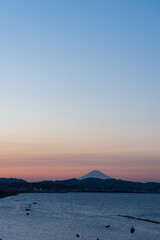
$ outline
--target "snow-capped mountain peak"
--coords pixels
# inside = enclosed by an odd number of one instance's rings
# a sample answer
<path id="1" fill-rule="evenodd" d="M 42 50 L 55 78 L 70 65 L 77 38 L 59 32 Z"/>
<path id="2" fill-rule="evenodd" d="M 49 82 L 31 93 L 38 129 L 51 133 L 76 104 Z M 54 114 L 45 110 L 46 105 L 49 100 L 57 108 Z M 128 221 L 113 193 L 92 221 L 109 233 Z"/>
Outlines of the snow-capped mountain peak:
<path id="1" fill-rule="evenodd" d="M 79 180 L 85 179 L 88 178 L 93 178 L 104 179 L 102 180 L 107 179 L 111 179 L 111 177 L 110 177 L 98 170 L 94 170 L 85 175 L 79 178 Z"/>

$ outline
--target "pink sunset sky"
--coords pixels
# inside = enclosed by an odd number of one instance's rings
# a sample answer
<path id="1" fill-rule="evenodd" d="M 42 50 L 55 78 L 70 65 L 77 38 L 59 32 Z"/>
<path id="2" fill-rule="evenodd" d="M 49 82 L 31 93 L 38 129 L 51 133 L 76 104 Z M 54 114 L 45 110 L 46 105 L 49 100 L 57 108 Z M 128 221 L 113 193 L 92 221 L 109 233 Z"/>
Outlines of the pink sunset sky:
<path id="1" fill-rule="evenodd" d="M 17 0 L 15 1 L 0 1 L 0 31 L 1 35 L 0 56 L 0 177 L 12 177 L 21 178 L 31 181 L 35 181 L 47 179 L 56 179 L 77 178 L 95 169 L 103 172 L 113 178 L 136 181 L 155 181 L 160 182 L 160 75 L 160 5 L 158 1 L 128 1 L 124 0 L 118 1 L 73 0 L 65 1 L 39 0 L 29 1 Z"/>

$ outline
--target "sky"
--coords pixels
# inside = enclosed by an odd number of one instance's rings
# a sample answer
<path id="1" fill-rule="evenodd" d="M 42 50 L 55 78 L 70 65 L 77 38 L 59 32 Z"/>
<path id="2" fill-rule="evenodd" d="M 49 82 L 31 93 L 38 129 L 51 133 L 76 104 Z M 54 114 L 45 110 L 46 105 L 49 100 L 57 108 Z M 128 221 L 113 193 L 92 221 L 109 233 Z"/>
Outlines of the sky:
<path id="1" fill-rule="evenodd" d="M 160 181 L 160 67 L 160 0 L 66 0 L 0 0 L 0 177 L 13 177 L 22 178 L 32 182 L 47 179 L 58 179 L 77 178 L 92 170 L 97 169 L 114 178 L 136 181 Z"/>

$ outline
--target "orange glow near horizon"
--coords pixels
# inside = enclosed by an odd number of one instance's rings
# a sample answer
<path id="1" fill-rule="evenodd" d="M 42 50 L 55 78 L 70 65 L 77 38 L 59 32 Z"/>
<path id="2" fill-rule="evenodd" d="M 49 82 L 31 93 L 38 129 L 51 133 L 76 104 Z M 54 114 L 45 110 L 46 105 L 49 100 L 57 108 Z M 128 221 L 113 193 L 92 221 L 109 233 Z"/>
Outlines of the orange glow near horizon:
<path id="1" fill-rule="evenodd" d="M 148 153 L 145 149 L 144 144 L 135 143 L 135 141 L 131 142 L 126 145 L 125 141 L 114 141 L 113 137 L 105 143 L 104 139 L 97 135 L 97 138 L 91 136 L 87 139 L 81 139 L 82 135 L 74 142 L 74 136 L 68 138 L 64 133 L 64 137 L 51 138 L 40 134 L 34 138 L 34 136 L 30 142 L 31 136 L 26 136 L 26 138 L 18 136 L 8 138 L 11 140 L 4 139 L 0 141 L 1 146 L 0 153 L 0 177 L 12 177 L 25 179 L 29 181 L 50 180 L 57 180 L 73 178 L 77 178 L 93 170 L 97 169 L 114 178 L 127 180 L 140 181 L 160 181 L 159 173 L 158 169 L 160 164 L 160 153 L 157 149 L 157 146 L 148 149 Z M 128 148 L 128 152 L 124 150 Z"/>
<path id="2" fill-rule="evenodd" d="M 57 154 L 49 156 L 45 155 L 40 156 L 36 155 L 28 155 L 24 157 L 23 155 L 14 156 L 14 158 L 5 156 L 1 156 L 1 160 L 0 177 L 8 177 L 21 178 L 29 181 L 52 180 L 60 180 L 72 178 L 78 178 L 83 175 L 93 170 L 99 170 L 103 172 L 113 178 L 120 179 L 136 181 L 160 181 L 159 174 L 159 170 L 156 165 L 159 164 L 159 155 L 154 156 L 150 155 L 145 156 L 141 153 L 137 154 L 131 153 L 117 153 L 89 154 L 83 153 L 85 154 Z"/>

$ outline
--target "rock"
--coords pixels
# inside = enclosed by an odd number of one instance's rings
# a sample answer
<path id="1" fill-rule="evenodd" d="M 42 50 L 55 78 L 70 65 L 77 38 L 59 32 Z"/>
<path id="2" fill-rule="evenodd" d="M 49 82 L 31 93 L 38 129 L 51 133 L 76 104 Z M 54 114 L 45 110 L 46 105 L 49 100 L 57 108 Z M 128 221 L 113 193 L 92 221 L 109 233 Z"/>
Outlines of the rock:
<path id="1" fill-rule="evenodd" d="M 81 236 L 78 234 L 76 234 L 76 237 L 79 238 Z"/>
<path id="2" fill-rule="evenodd" d="M 111 225 L 106 225 L 105 228 L 109 228 L 110 226 Z"/>
<path id="3" fill-rule="evenodd" d="M 134 233 L 135 231 L 135 229 L 132 225 L 132 228 L 130 230 L 131 233 Z"/>

